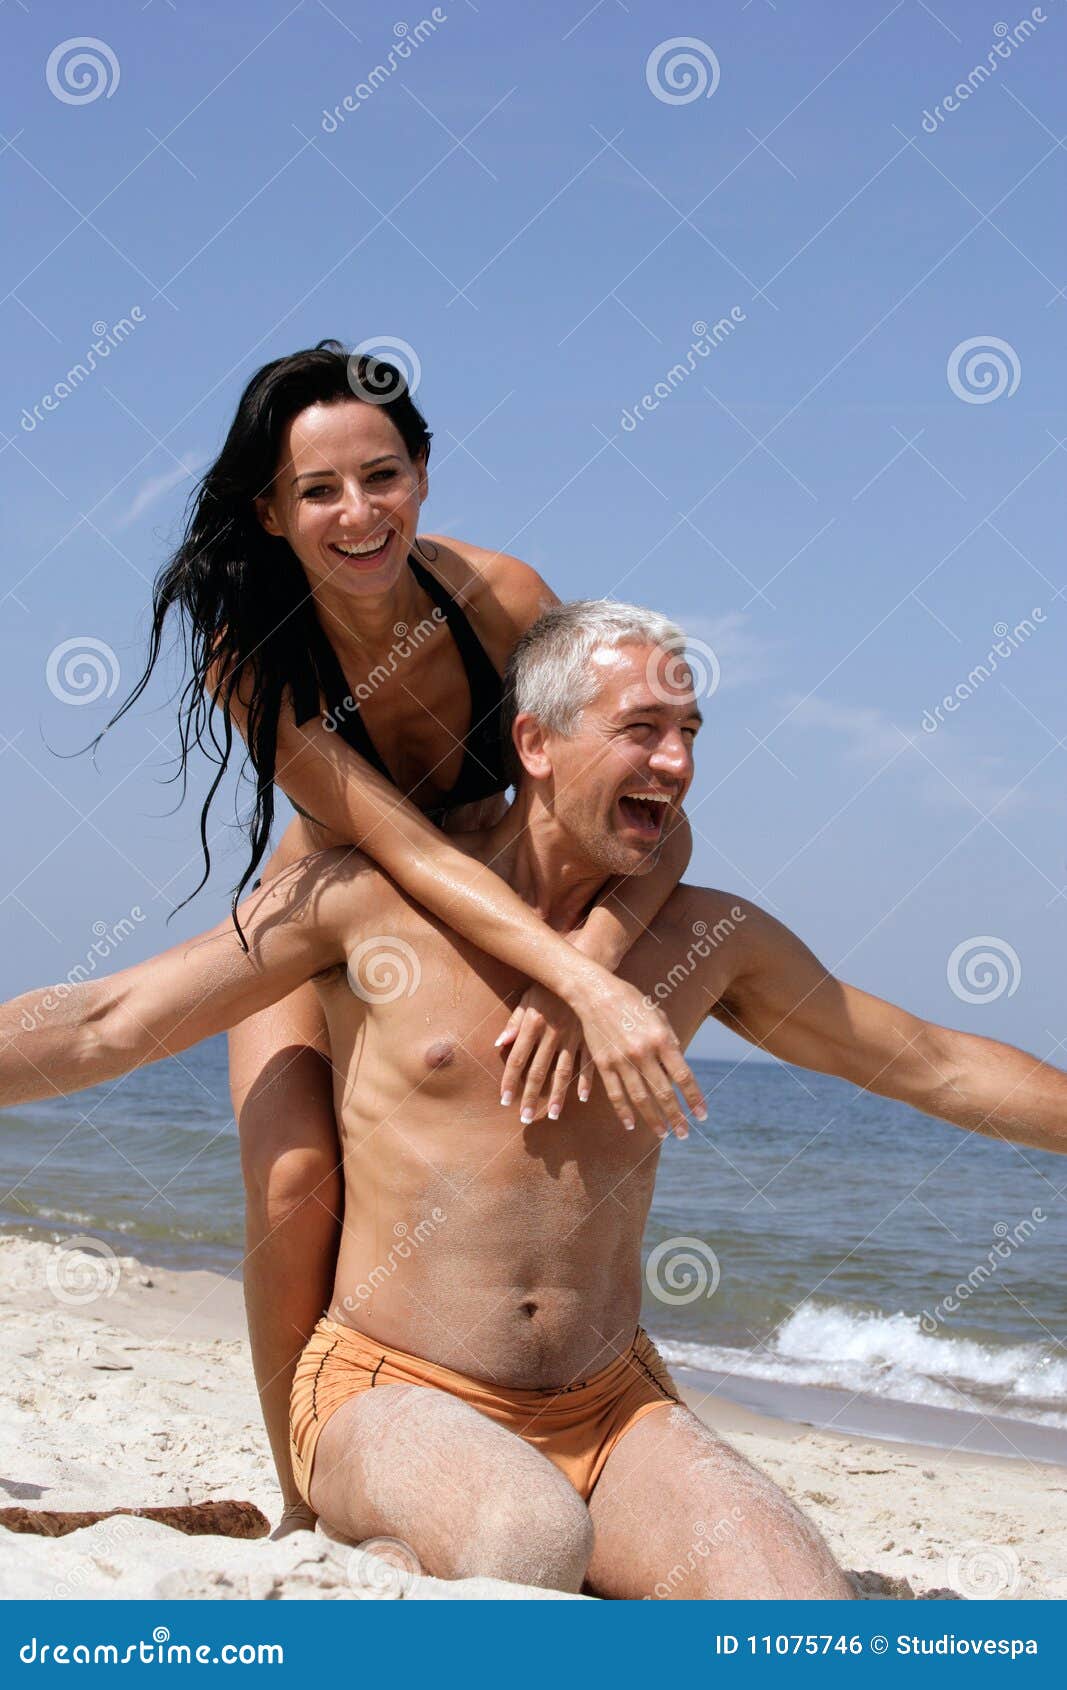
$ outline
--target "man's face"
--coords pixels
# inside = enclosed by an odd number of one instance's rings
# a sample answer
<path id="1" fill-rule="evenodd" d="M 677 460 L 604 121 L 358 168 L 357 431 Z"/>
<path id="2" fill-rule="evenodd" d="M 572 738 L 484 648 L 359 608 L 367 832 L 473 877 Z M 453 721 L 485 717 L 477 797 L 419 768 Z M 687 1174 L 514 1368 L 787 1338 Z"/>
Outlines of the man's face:
<path id="1" fill-rule="evenodd" d="M 546 735 L 545 747 L 552 764 L 552 811 L 594 865 L 612 874 L 641 875 L 656 865 L 663 840 L 693 779 L 693 744 L 701 722 L 689 669 L 680 655 L 657 646 L 633 645 L 598 649 L 590 660 L 601 679 L 600 691 L 584 711 L 572 736 Z"/>

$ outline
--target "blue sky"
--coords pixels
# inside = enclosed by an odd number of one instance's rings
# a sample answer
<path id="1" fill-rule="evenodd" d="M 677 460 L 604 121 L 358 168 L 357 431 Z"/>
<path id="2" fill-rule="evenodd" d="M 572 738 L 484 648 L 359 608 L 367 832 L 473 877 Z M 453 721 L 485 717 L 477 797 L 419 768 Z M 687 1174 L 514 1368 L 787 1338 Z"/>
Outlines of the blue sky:
<path id="1" fill-rule="evenodd" d="M 4 333 L 2 747 L 6 824 L 0 851 L 0 989 L 6 996 L 67 974 L 135 905 L 144 913 L 115 962 L 128 963 L 219 920 L 244 856 L 231 787 L 214 809 L 215 865 L 209 887 L 165 928 L 164 916 L 200 877 L 197 822 L 205 765 L 175 811 L 173 666 L 91 760 L 62 760 L 103 725 L 110 701 L 66 702 L 63 658 L 85 646 L 114 681 L 111 710 L 140 671 L 151 579 L 176 539 L 191 477 L 218 448 L 242 386 L 260 363 L 324 337 L 408 343 L 422 369 L 418 395 L 435 433 L 428 527 L 525 556 L 564 596 L 619 595 L 668 610 L 714 651 L 722 682 L 709 701 L 691 812 L 697 838 L 692 877 L 763 901 L 846 977 L 929 1016 L 1063 1058 L 1062 969 L 1067 873 L 1063 751 L 1065 174 L 1057 133 L 1066 24 L 1061 0 L 1017 13 L 959 0 L 704 5 L 450 2 L 403 13 L 338 3 L 18 5 L 3 8 Z M 978 938 L 990 940 L 1000 968 L 970 1002 L 948 986 L 949 958 Z M 100 334 L 127 319 L 106 359 L 62 398 L 56 389 Z M 84 84 L 60 47 L 87 34 L 101 43 Z M 691 348 L 733 309 L 732 328 L 704 358 Z M 697 1051 L 732 1053 L 732 1037 L 709 1027 Z M 967 342 L 993 359 L 966 374 Z"/>

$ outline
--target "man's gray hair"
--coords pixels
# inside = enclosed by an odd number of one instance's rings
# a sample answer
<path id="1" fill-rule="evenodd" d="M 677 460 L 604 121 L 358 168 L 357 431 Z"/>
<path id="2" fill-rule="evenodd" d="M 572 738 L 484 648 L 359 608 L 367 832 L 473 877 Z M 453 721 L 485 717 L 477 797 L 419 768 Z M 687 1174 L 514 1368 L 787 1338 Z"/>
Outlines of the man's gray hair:
<path id="1" fill-rule="evenodd" d="M 685 652 L 685 634 L 673 621 L 652 609 L 604 598 L 566 602 L 543 613 L 520 637 L 505 670 L 502 732 L 505 756 L 513 783 L 521 772 L 512 741 L 512 726 L 518 714 L 531 713 L 549 730 L 566 736 L 574 731 L 585 707 L 597 696 L 603 678 L 589 661 L 597 650 L 631 644 L 660 646 L 670 651 Z"/>

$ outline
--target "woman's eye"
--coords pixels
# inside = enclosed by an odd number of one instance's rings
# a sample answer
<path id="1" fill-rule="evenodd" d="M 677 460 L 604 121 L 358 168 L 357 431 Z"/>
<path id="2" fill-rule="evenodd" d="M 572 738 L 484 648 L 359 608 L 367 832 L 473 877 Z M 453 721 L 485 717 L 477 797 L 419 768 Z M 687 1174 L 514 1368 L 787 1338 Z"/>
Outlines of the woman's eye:
<path id="1" fill-rule="evenodd" d="M 321 494 L 331 491 L 325 484 L 313 486 L 302 491 L 301 498 L 305 499 L 314 498 Z"/>
<path id="2" fill-rule="evenodd" d="M 385 469 L 375 472 L 368 478 L 372 481 L 390 480 L 395 479 L 397 473 L 395 469 Z"/>

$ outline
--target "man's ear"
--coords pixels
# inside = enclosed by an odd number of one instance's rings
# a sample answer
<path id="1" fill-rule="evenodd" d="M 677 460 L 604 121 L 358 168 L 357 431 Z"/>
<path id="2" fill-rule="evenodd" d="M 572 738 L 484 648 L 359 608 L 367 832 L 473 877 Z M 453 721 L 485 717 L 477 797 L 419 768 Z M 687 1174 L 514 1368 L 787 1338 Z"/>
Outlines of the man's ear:
<path id="1" fill-rule="evenodd" d="M 273 492 L 255 497 L 254 506 L 258 521 L 267 533 L 275 537 L 283 537 L 283 531 L 277 519 L 274 507 Z"/>
<path id="2" fill-rule="evenodd" d="M 552 762 L 546 744 L 545 730 L 537 717 L 530 713 L 522 713 L 517 716 L 513 724 L 512 735 L 515 751 L 524 770 L 533 780 L 545 780 L 552 774 Z"/>

